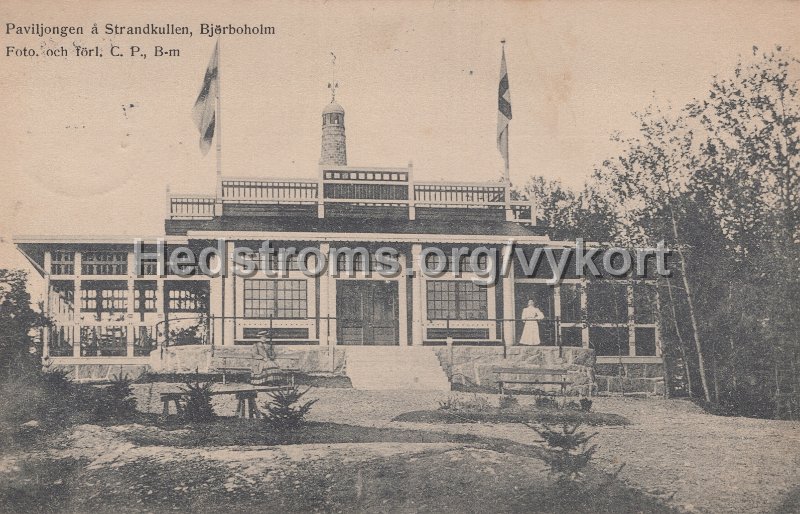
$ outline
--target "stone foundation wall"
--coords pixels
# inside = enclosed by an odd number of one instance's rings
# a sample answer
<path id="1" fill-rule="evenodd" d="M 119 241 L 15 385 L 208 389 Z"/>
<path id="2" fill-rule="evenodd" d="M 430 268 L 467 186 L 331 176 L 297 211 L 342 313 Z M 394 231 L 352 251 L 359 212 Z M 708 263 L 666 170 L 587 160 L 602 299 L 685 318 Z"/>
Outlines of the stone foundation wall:
<path id="1" fill-rule="evenodd" d="M 204 373 L 222 368 L 248 368 L 255 365 L 252 346 L 174 346 L 163 350 L 163 359 L 159 350 L 155 350 L 150 356 L 150 366 L 154 372 L 192 373 L 197 372 Z M 281 368 L 295 369 L 305 373 L 324 373 L 336 375 L 344 375 L 345 350 L 339 348 L 298 346 L 288 346 L 275 346 L 276 362 Z"/>
<path id="2" fill-rule="evenodd" d="M 636 393 L 654 395 L 665 395 L 664 366 L 660 363 L 635 363 L 611 364 L 601 363 L 595 365 L 595 373 L 598 392 L 611 394 Z"/>
<path id="3" fill-rule="evenodd" d="M 505 359 L 502 347 L 482 347 L 456 346 L 454 347 L 436 347 L 432 348 L 436 353 L 442 366 L 451 382 L 455 386 L 461 386 L 467 389 L 498 391 L 496 369 L 514 367 L 533 367 L 566 370 L 568 374 L 568 394 L 588 396 L 595 391 L 594 376 L 595 355 L 593 350 L 573 347 L 565 347 L 560 350 L 556 347 L 546 347 L 516 346 L 507 348 Z M 558 390 L 560 386 L 531 386 L 519 385 L 519 389 L 532 388 L 547 390 Z"/>
<path id="4" fill-rule="evenodd" d="M 71 380 L 78 381 L 98 381 L 111 380 L 118 376 L 126 377 L 133 380 L 138 379 L 141 375 L 150 370 L 150 366 L 146 364 L 108 364 L 86 363 L 64 363 L 48 366 L 46 370 L 55 371 L 63 371 L 68 372 L 68 376 Z"/>

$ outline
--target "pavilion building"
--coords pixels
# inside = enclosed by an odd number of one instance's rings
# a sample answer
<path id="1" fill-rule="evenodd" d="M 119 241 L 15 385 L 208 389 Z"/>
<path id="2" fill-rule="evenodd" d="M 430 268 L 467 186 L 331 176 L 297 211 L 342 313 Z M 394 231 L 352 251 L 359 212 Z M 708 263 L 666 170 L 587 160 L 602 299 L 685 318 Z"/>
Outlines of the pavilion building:
<path id="1" fill-rule="evenodd" d="M 615 377 L 629 374 L 645 381 L 629 386 L 650 393 L 662 393 L 664 375 L 657 315 L 657 289 L 652 280 L 594 279 L 572 275 L 551 286 L 552 272 L 545 261 L 530 277 L 524 274 L 517 258 L 495 284 L 483 287 L 476 279 L 480 271 L 468 258 L 444 260 L 439 276 L 422 274 L 422 259 L 435 259 L 427 250 L 434 247 L 451 256 L 452 248 L 490 248 L 501 254 L 511 241 L 529 255 L 537 246 L 561 251 L 575 243 L 550 240 L 547 227 L 537 225 L 535 205 L 512 200 L 509 182 L 440 182 L 415 177 L 413 166 L 372 168 L 347 165 L 344 109 L 333 100 L 322 111 L 322 142 L 316 179 L 218 177 L 217 190 L 213 194 L 167 195 L 164 243 L 167 254 L 177 247 L 200 249 L 223 242 L 228 269 L 234 269 L 233 251 L 238 245 L 257 249 L 266 240 L 275 249 L 315 247 L 324 256 L 333 248 L 364 247 L 370 255 L 328 263 L 327 272 L 309 277 L 293 259 L 278 276 L 261 274 L 245 277 L 235 274 L 178 276 L 148 260 L 137 275 L 133 240 L 119 237 L 17 237 L 14 242 L 47 282 L 46 310 L 53 322 L 44 335 L 47 363 L 94 376 L 124 368 L 184 371 L 205 370 L 247 357 L 249 345 L 266 336 L 293 367 L 310 372 L 344 373 L 363 386 L 450 388 L 450 384 L 484 385 L 492 380 L 492 367 L 513 365 L 560 365 L 586 375 L 585 389 L 615 390 Z M 533 299 L 546 318 L 538 322 L 542 346 L 519 346 L 524 324 L 520 312 Z M 397 249 L 401 271 L 392 277 L 371 272 L 378 265 L 373 253 L 383 246 Z M 143 240 L 146 253 L 157 251 L 157 240 Z M 406 366 L 406 376 L 392 377 L 390 369 Z M 380 365 L 383 377 L 368 375 Z"/>

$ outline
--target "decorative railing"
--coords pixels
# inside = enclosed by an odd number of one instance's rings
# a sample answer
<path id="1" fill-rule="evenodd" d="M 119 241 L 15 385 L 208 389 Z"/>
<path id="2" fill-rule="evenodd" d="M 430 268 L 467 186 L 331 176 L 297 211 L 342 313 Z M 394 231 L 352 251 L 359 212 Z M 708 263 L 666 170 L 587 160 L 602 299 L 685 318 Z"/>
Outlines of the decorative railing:
<path id="1" fill-rule="evenodd" d="M 314 180 L 291 180 L 271 179 L 269 180 L 222 180 L 221 189 L 223 202 L 248 203 L 317 203 L 319 184 Z"/>
<path id="2" fill-rule="evenodd" d="M 236 204 L 279 205 L 284 204 L 307 205 L 319 205 L 319 213 L 324 213 L 323 204 L 338 204 L 396 206 L 408 206 L 410 215 L 415 207 L 432 208 L 509 209 L 508 219 L 528 223 L 535 217 L 529 204 L 521 202 L 509 203 L 509 192 L 506 184 L 496 183 L 470 183 L 412 182 L 408 171 L 388 168 L 372 168 L 363 170 L 323 170 L 323 179 L 220 179 L 218 195 L 169 196 L 169 217 L 173 219 L 208 219 L 220 213 L 219 209 L 221 205 Z"/>
<path id="3" fill-rule="evenodd" d="M 169 198 L 169 214 L 171 218 L 201 219 L 213 217 L 215 212 L 215 198 L 212 196 L 185 196 L 177 197 L 173 196 Z"/>
<path id="4" fill-rule="evenodd" d="M 433 207 L 455 207 L 484 208 L 505 205 L 506 187 L 501 185 L 463 184 L 414 183 L 414 201 L 416 206 Z"/>

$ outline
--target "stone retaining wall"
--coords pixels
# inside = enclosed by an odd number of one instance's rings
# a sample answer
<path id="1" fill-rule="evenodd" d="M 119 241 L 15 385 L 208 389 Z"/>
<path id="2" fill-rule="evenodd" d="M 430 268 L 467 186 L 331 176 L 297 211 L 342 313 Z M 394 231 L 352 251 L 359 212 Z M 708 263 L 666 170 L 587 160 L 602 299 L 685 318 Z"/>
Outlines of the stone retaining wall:
<path id="1" fill-rule="evenodd" d="M 595 365 L 595 373 L 598 392 L 607 394 L 638 393 L 652 395 L 665 395 L 664 366 L 660 363 L 622 363 L 610 364 L 602 363 Z"/>
<path id="2" fill-rule="evenodd" d="M 159 349 L 151 353 L 150 366 L 154 372 L 190 373 L 195 372 L 205 373 L 223 368 L 249 368 L 255 365 L 253 358 L 253 348 L 249 346 L 219 346 L 213 347 L 207 346 L 177 346 L 164 349 L 163 359 Z M 311 374 L 322 373 L 342 375 L 344 370 L 345 352 L 343 348 L 296 346 L 275 346 L 276 361 L 280 367 Z"/>
<path id="3" fill-rule="evenodd" d="M 573 347 L 517 346 L 507 348 L 505 358 L 503 347 L 458 346 L 450 347 L 440 347 L 432 348 L 436 353 L 443 368 L 454 386 L 461 386 L 466 389 L 487 390 L 497 391 L 497 375 L 493 372 L 498 368 L 521 367 L 533 367 L 564 370 L 568 372 L 568 394 L 577 395 L 589 395 L 595 390 L 594 375 L 595 356 L 593 350 Z M 560 386 L 536 386 L 537 389 L 547 390 L 558 389 Z M 536 387 L 520 385 L 520 389 Z"/>

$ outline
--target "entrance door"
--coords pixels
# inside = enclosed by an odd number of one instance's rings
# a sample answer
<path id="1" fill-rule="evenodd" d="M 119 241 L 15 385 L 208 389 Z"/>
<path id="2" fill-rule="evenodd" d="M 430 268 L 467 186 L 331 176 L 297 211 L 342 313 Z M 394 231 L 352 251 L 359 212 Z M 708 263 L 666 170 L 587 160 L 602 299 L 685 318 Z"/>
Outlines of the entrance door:
<path id="1" fill-rule="evenodd" d="M 337 336 L 339 345 L 398 345 L 398 286 L 396 282 L 356 280 L 342 280 L 337 282 Z"/>

